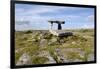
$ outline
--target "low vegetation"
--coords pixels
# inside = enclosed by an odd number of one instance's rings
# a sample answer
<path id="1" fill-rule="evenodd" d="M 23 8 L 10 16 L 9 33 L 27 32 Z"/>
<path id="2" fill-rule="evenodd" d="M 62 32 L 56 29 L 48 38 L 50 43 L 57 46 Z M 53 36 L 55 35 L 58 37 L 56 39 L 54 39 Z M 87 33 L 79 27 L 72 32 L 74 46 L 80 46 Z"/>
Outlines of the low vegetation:
<path id="1" fill-rule="evenodd" d="M 32 58 L 32 63 L 35 64 L 42 64 L 50 60 L 47 59 L 49 58 L 44 57 L 40 57 L 36 56 Z"/>
<path id="2" fill-rule="evenodd" d="M 57 63 L 63 63 L 58 60 L 58 56 L 59 56 L 55 50 L 58 49 L 59 49 L 59 50 L 65 59 L 69 61 L 69 62 L 73 62 L 77 59 L 81 61 L 89 61 L 88 59 L 90 58 L 88 57 L 90 54 L 94 54 L 94 30 L 92 29 L 81 29 L 79 30 L 69 30 L 72 31 L 74 35 L 70 36 L 62 37 L 58 37 L 54 36 L 47 31 L 43 30 L 39 31 L 41 30 L 37 31 L 32 30 L 26 31 L 16 31 L 15 34 L 15 60 L 16 64 L 17 62 L 23 53 L 27 53 L 31 56 L 32 60 L 32 63 L 35 64 L 44 64 L 50 60 L 47 57 L 43 56 L 39 56 L 39 53 L 42 51 L 49 51 L 50 54 L 56 62 Z M 43 45 L 40 45 L 41 41 Z M 94 57 L 93 55 L 92 57 Z"/>

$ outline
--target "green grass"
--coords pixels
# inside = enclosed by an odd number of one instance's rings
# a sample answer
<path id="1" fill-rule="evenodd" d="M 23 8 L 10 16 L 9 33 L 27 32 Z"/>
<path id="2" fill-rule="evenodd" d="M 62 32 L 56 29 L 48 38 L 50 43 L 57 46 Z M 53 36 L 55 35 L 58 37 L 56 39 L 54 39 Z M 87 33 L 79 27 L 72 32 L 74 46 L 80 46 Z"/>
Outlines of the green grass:
<path id="1" fill-rule="evenodd" d="M 19 53 L 15 53 L 15 62 L 16 64 L 22 54 L 21 52 Z"/>
<path id="2" fill-rule="evenodd" d="M 44 57 L 39 57 L 37 56 L 32 58 L 32 63 L 35 64 L 43 64 L 48 61 L 48 58 Z"/>
<path id="3" fill-rule="evenodd" d="M 51 46 L 48 46 L 47 49 L 48 50 L 50 54 L 57 63 L 59 63 L 59 60 L 57 58 L 57 54 L 55 53 L 55 49 L 59 48 L 59 46 L 55 45 Z"/>
<path id="4" fill-rule="evenodd" d="M 19 50 L 17 51 L 19 52 L 15 53 L 15 62 L 17 62 L 19 58 L 23 53 L 27 53 L 31 56 L 33 64 L 40 64 L 44 63 L 48 61 L 48 58 L 47 58 L 43 56 L 44 57 L 39 57 L 38 54 L 40 52 L 46 50 L 44 51 L 49 51 L 50 55 L 55 59 L 58 64 L 60 62 L 57 59 L 57 55 L 55 53 L 55 49 L 57 48 L 61 49 L 61 51 L 64 49 L 76 48 L 80 48 L 81 50 L 85 52 L 85 53 L 84 57 L 81 58 L 77 52 L 72 52 L 68 51 L 70 52 L 63 54 L 68 56 L 68 59 L 73 59 L 71 60 L 79 59 L 85 61 L 87 61 L 88 57 L 89 54 L 94 53 L 94 30 L 92 29 L 82 29 L 80 30 L 70 30 L 68 31 L 73 31 L 73 33 L 76 32 L 74 33 L 78 33 L 73 35 L 74 36 L 63 37 L 59 38 L 59 37 L 54 36 L 48 32 L 46 31 L 44 35 L 43 33 L 43 39 L 45 39 L 49 42 L 50 42 L 52 38 L 57 38 L 57 42 L 53 43 L 49 45 L 48 46 L 48 42 L 47 45 L 41 48 L 39 45 L 40 39 L 39 39 L 41 32 L 42 31 L 35 31 L 33 35 L 33 33 L 32 30 L 26 31 L 19 31 L 15 32 L 15 50 Z M 64 40 L 64 43 L 59 43 L 60 38 L 61 39 Z M 38 40 L 34 42 L 35 41 L 31 41 L 34 39 Z M 33 38 L 31 37 L 34 36 Z M 34 57 L 32 56 L 35 55 Z"/>

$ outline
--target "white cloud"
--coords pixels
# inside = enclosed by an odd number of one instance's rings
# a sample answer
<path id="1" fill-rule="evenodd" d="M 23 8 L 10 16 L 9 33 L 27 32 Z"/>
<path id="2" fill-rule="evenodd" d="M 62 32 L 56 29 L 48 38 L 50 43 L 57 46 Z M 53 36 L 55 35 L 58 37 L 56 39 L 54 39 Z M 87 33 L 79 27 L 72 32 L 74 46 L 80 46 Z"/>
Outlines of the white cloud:
<path id="1" fill-rule="evenodd" d="M 70 11 L 79 10 L 79 11 L 83 9 L 79 8 L 76 9 L 74 6 L 74 8 L 72 7 L 59 7 L 59 8 L 56 6 L 51 7 L 53 6 L 44 6 L 32 7 L 33 6 L 29 7 L 30 8 L 26 9 L 22 7 L 16 8 L 15 13 L 15 20 L 18 21 L 29 21 L 30 22 L 29 25 L 30 23 L 29 27 L 32 26 L 31 28 L 33 28 L 34 23 L 36 23 L 35 27 L 36 26 L 41 24 L 39 23 L 43 23 L 48 24 L 48 20 L 63 20 L 69 23 L 77 23 L 77 25 L 79 24 L 77 22 L 79 21 L 80 24 L 80 20 L 82 24 L 86 19 L 86 21 L 90 21 L 90 23 L 94 21 L 91 20 L 93 20 L 93 16 L 92 15 L 90 16 L 83 17 L 83 15 L 82 16 L 78 14 L 74 14 L 74 12 L 71 14 L 66 13 L 68 12 L 64 12 L 67 14 L 63 14 L 62 10 L 63 11 L 67 11 L 67 9 L 70 13 Z M 91 26 L 86 24 L 85 22 L 86 25 L 83 25 L 82 28 L 90 28 Z M 69 27 L 73 28 L 73 26 L 72 25 L 74 24 L 69 24 L 71 25 L 68 25 L 68 29 Z M 52 15 L 48 14 L 50 13 L 54 13 Z M 24 26 L 23 28 L 29 28 L 25 26 Z M 67 25 L 66 23 L 66 25 L 64 24 L 66 27 Z M 84 14 L 85 13 L 80 13 L 83 14 Z M 22 26 L 19 27 L 22 28 Z M 75 28 L 77 27 L 76 25 Z M 44 26 L 43 28 L 45 28 Z M 16 23 L 17 25 L 17 22 Z"/>
<path id="2" fill-rule="evenodd" d="M 59 7 L 58 9 L 58 6 L 39 6 L 35 8 L 34 7 L 27 9 L 26 10 L 22 8 L 16 8 L 16 18 L 15 16 L 16 21 L 19 20 L 17 21 L 24 20 L 37 23 L 40 22 L 45 22 L 49 20 L 66 20 L 70 21 L 79 19 L 81 16 L 77 15 L 70 15 L 72 14 L 66 15 L 60 15 L 46 16 L 41 15 L 39 14 L 46 13 L 54 13 L 61 12 L 63 10 L 68 10 L 73 11 L 71 10 L 76 10 L 76 8 L 74 7 Z M 77 10 L 80 10 L 84 8 L 82 8 L 77 8 Z M 17 12 L 19 12 L 18 15 L 17 17 Z"/>
<path id="3" fill-rule="evenodd" d="M 30 9 L 26 9 L 26 11 L 22 8 L 16 8 L 15 13 L 16 13 L 15 17 L 16 21 L 23 21 L 24 20 L 35 21 L 35 22 L 40 20 L 44 20 L 45 18 L 45 20 L 53 18 L 49 16 L 48 17 L 46 16 L 41 16 L 38 14 L 49 12 L 50 13 L 51 12 L 55 13 L 53 12 L 59 12 L 57 10 L 61 9 L 62 8 L 53 7 L 53 8 L 49 6 L 44 6 L 42 7 L 41 7 L 33 9 L 32 8 Z"/>
<path id="4" fill-rule="evenodd" d="M 94 21 L 94 15 L 90 15 L 87 17 L 87 21 L 95 22 Z"/>
<path id="5" fill-rule="evenodd" d="M 18 8 L 17 7 L 15 11 L 20 13 L 17 14 L 20 14 L 21 12 L 21 15 L 37 15 L 41 13 L 51 12 L 55 13 L 53 12 L 58 12 L 58 10 L 66 8 L 64 7 L 59 7 L 59 8 L 55 6 L 54 7 L 50 6 L 39 6 L 39 7 L 28 9 Z"/>
<path id="6" fill-rule="evenodd" d="M 94 28 L 94 25 L 93 24 L 89 25 L 87 24 L 86 26 L 86 24 L 81 27 L 82 28 L 89 29 L 90 28 Z"/>

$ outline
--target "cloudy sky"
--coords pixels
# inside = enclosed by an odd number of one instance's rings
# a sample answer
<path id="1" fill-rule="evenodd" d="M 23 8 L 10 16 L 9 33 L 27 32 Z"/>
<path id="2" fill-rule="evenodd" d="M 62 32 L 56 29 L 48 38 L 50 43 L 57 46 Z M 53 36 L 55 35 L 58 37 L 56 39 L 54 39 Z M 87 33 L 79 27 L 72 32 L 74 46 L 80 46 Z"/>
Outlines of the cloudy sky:
<path id="1" fill-rule="evenodd" d="M 94 8 L 87 8 L 71 7 L 63 7 L 53 6 L 41 5 L 37 5 L 21 4 L 16 4 L 15 7 L 15 30 L 33 30 L 31 29 L 40 30 L 48 30 L 50 25 L 48 22 L 48 20 L 64 20 L 65 22 L 66 23 L 62 25 L 62 28 L 65 29 L 73 29 L 88 28 L 94 28 Z M 57 24 L 54 24 L 53 29 L 56 29 L 57 28 Z"/>

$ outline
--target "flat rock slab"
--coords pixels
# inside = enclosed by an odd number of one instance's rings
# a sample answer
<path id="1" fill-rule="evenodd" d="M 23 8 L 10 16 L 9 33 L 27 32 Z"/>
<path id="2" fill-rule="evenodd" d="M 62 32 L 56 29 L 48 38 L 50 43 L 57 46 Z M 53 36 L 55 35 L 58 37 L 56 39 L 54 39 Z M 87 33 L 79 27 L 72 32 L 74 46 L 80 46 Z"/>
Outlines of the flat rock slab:
<path id="1" fill-rule="evenodd" d="M 68 56 L 69 54 L 67 53 L 74 52 L 72 53 L 76 52 L 77 54 L 78 55 L 83 58 L 84 58 L 85 54 L 86 53 L 79 48 L 67 48 L 61 49 L 57 48 L 56 50 L 55 48 L 55 52 L 56 52 L 58 56 L 58 60 L 62 61 L 63 63 L 74 62 L 81 62 L 83 61 L 77 58 L 75 59 L 69 59 Z M 65 54 L 66 54 L 66 55 L 65 56 Z M 67 56 L 67 54 L 68 54 L 68 55 Z M 70 55 L 71 55 L 71 54 L 70 53 Z"/>
<path id="2" fill-rule="evenodd" d="M 42 51 L 38 54 L 41 54 L 38 56 L 43 56 L 49 59 L 49 61 L 44 64 L 47 64 L 56 63 L 56 62 L 53 58 L 48 51 Z"/>
<path id="3" fill-rule="evenodd" d="M 47 45 L 47 40 L 45 39 L 41 39 L 40 42 L 40 47 L 43 47 Z"/>
<path id="4" fill-rule="evenodd" d="M 89 54 L 88 57 L 88 61 L 94 61 L 95 57 L 94 59 L 94 54 Z"/>
<path id="5" fill-rule="evenodd" d="M 16 65 L 28 65 L 32 64 L 30 56 L 28 54 L 24 53 L 19 59 Z"/>
<path id="6" fill-rule="evenodd" d="M 69 36 L 73 35 L 73 33 L 68 31 L 69 32 L 67 32 L 63 30 L 49 30 L 53 35 L 60 36 Z"/>

